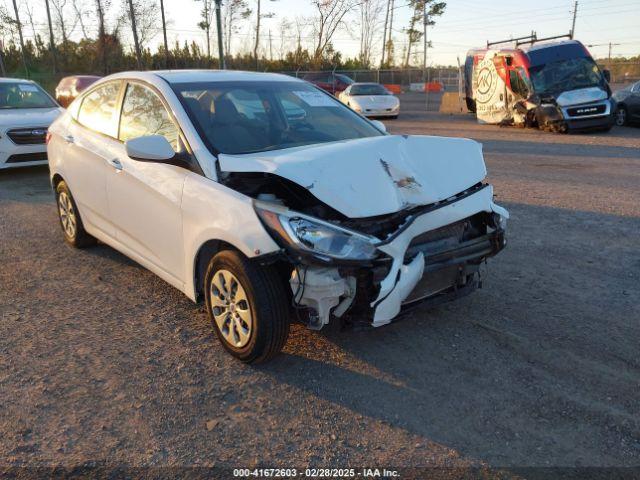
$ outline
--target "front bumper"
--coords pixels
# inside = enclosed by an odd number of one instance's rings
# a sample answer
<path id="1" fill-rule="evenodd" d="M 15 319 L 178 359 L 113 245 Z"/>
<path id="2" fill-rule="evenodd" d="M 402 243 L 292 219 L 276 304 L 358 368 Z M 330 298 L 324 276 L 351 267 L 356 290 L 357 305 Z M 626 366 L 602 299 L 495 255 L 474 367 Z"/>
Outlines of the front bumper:
<path id="1" fill-rule="evenodd" d="M 42 144 L 32 144 L 18 145 L 12 142 L 8 137 L 5 131 L 0 134 L 0 169 L 17 168 L 30 166 L 47 164 L 47 156 L 46 145 Z"/>
<path id="2" fill-rule="evenodd" d="M 504 249 L 507 211 L 493 202 L 493 193 L 491 185 L 484 185 L 436 205 L 425 207 L 410 217 L 393 233 L 377 245 L 381 255 L 376 261 L 337 265 L 310 263 L 301 265 L 302 280 L 295 271 L 291 283 L 295 303 L 309 307 L 313 312 L 307 326 L 318 329 L 329 322 L 330 316 L 347 318 L 350 322 L 364 322 L 375 327 L 390 323 L 400 312 L 417 304 L 455 298 L 471 292 L 478 284 L 480 263 Z"/>
<path id="3" fill-rule="evenodd" d="M 400 111 L 400 105 L 392 107 L 376 108 L 362 108 L 358 107 L 354 108 L 356 112 L 366 117 L 394 117 L 399 115 Z"/>
<path id="4" fill-rule="evenodd" d="M 476 238 L 436 252 L 426 250 L 417 252 L 413 258 L 407 260 L 406 256 L 413 239 L 426 232 L 435 230 L 473 216 L 481 212 L 494 213 L 504 218 L 508 218 L 508 212 L 503 208 L 493 203 L 493 189 L 489 184 L 470 195 L 420 215 L 393 237 L 391 241 L 377 248 L 394 259 L 388 274 L 380 283 L 380 290 L 377 297 L 371 305 L 374 310 L 372 325 L 377 326 L 387 324 L 401 311 L 403 304 L 425 299 L 449 288 L 455 288 L 475 275 L 474 267 L 488 257 L 494 255 L 505 246 L 504 228 L 497 229 L 480 238 Z M 440 290 L 437 281 L 431 287 L 431 291 L 427 288 L 424 294 L 413 298 L 412 294 L 424 277 L 427 282 L 438 275 L 444 275 L 440 286 L 445 287 Z M 453 281 L 447 284 L 447 278 Z"/>
<path id="5" fill-rule="evenodd" d="M 399 108 L 395 109 L 375 110 L 365 110 L 360 113 L 367 117 L 393 117 L 398 116 L 400 112 Z"/>

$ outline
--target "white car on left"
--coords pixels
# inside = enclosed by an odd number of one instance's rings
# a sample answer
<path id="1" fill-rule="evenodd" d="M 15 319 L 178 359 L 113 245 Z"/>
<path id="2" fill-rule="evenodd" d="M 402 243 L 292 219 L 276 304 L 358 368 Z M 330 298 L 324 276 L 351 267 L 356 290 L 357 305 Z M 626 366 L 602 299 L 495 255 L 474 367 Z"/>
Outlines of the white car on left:
<path id="1" fill-rule="evenodd" d="M 64 111 L 51 96 L 33 81 L 13 78 L 0 78 L 0 169 L 47 164 L 46 137 L 50 124 Z"/>

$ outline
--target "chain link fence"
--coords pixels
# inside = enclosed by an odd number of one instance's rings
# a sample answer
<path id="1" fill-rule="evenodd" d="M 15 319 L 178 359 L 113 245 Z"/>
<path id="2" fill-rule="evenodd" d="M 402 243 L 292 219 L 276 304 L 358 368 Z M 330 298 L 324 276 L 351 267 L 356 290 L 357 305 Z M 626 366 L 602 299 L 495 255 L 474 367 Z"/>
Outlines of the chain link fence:
<path id="1" fill-rule="evenodd" d="M 412 84 L 421 84 L 434 82 L 442 85 L 444 91 L 458 91 L 459 81 L 459 72 L 457 68 L 453 67 L 449 68 L 429 68 L 425 70 L 412 68 L 408 69 L 387 69 L 365 70 L 348 70 L 316 71 L 306 70 L 288 71 L 280 72 L 288 75 L 304 79 L 306 76 L 324 73 L 331 73 L 344 75 L 350 78 L 356 82 L 373 82 L 388 85 L 399 85 L 403 91 L 410 89 Z"/>

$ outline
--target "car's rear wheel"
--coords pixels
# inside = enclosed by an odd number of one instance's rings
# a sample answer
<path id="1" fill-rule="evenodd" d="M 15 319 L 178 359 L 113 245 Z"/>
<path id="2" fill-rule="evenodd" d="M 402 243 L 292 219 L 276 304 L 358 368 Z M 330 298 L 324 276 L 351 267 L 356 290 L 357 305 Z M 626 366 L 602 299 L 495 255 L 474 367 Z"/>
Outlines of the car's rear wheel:
<path id="1" fill-rule="evenodd" d="M 619 106 L 616 111 L 615 118 L 615 122 L 616 126 L 623 126 L 627 124 L 628 116 L 626 107 L 622 106 Z"/>
<path id="2" fill-rule="evenodd" d="M 96 239 L 86 232 L 74 199 L 67 185 L 64 181 L 60 181 L 56 187 L 56 199 L 60 223 L 64 236 L 66 242 L 76 248 L 82 248 L 94 245 L 96 244 Z"/>
<path id="3" fill-rule="evenodd" d="M 209 317 L 216 335 L 226 350 L 241 361 L 248 363 L 259 363 L 270 359 L 279 353 L 286 342 L 289 331 L 289 301 L 284 288 L 284 284 L 275 268 L 256 264 L 237 251 L 226 250 L 217 254 L 211 259 L 205 278 L 206 305 Z"/>

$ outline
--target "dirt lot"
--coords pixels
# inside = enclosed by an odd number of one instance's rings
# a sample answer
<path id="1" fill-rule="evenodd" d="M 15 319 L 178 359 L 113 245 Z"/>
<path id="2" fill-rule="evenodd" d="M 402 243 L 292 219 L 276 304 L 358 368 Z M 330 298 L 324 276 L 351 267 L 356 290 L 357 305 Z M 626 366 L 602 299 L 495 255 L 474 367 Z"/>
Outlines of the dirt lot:
<path id="1" fill-rule="evenodd" d="M 0 173 L 0 457 L 4 465 L 76 466 L 92 460 L 105 465 L 237 466 L 447 466 L 487 465 L 497 468 L 532 466 L 640 466 L 640 129 L 618 128 L 608 134 L 558 135 L 528 130 L 477 125 L 471 118 L 419 112 L 421 102 L 404 99 L 402 118 L 386 123 L 393 132 L 471 137 L 482 142 L 497 197 L 511 212 L 508 248 L 488 265 L 482 290 L 458 302 L 430 310 L 420 309 L 401 322 L 369 332 L 342 332 L 335 328 L 317 333 L 295 326 L 284 354 L 265 367 L 243 366 L 225 353 L 212 334 L 204 310 L 146 270 L 104 245 L 78 252 L 63 244 L 45 168 Z"/>

